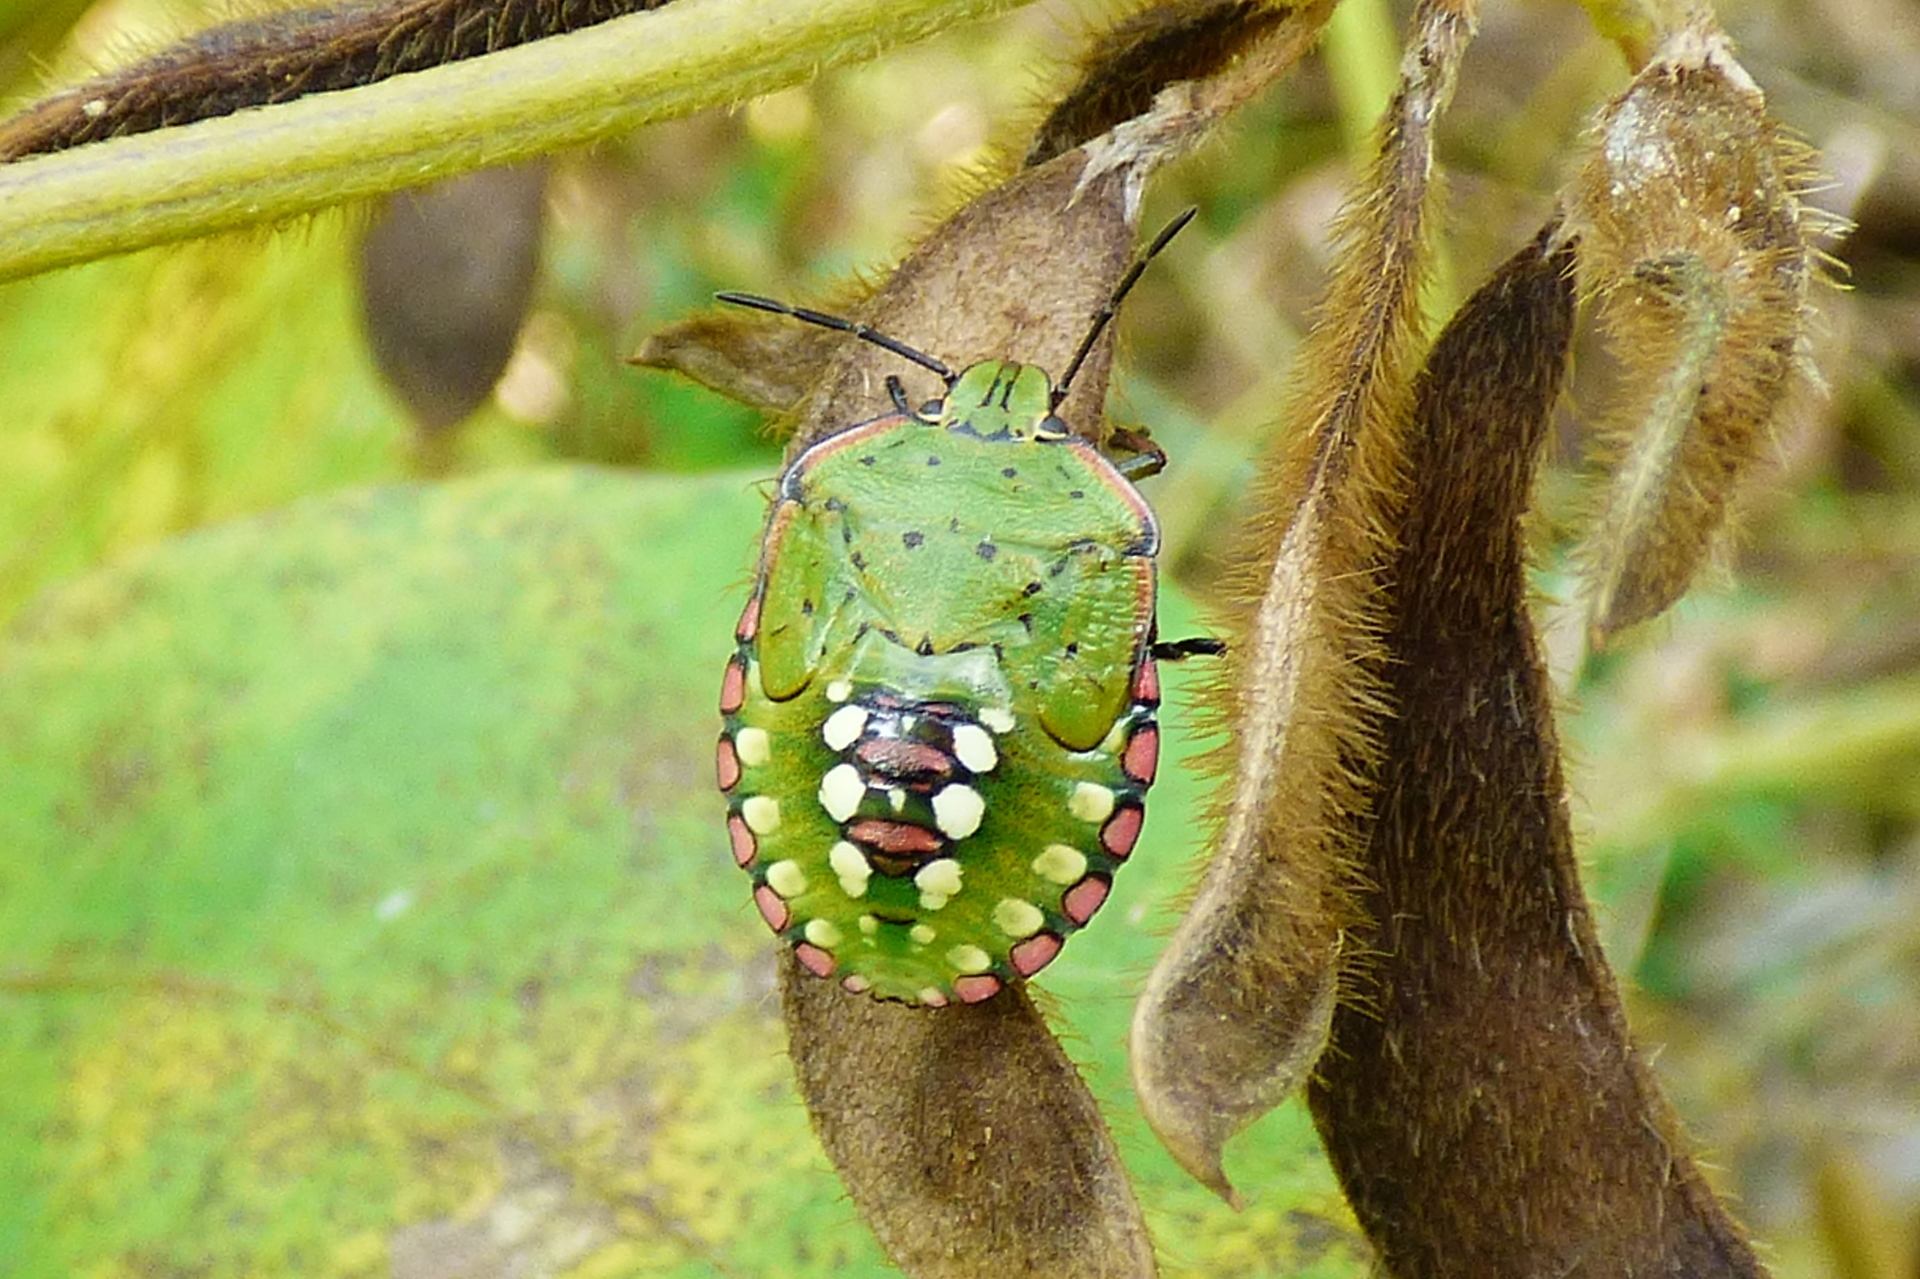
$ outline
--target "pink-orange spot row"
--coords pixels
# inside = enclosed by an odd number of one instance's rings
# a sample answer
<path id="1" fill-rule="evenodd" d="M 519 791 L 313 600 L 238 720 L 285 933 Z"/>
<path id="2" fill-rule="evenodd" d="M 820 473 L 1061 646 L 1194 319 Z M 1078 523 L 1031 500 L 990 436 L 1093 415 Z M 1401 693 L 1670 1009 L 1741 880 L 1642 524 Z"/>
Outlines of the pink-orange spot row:
<path id="1" fill-rule="evenodd" d="M 1122 766 L 1127 775 L 1135 781 L 1147 786 L 1153 782 L 1157 769 L 1159 739 L 1157 727 L 1147 724 L 1135 731 L 1130 738 L 1122 756 Z"/>
<path id="2" fill-rule="evenodd" d="M 746 671 L 739 657 L 735 657 L 729 660 L 725 671 L 720 698 L 720 710 L 723 715 L 732 715 L 740 709 L 744 702 L 746 686 Z"/>
<path id="3" fill-rule="evenodd" d="M 787 903 L 769 886 L 763 885 L 755 889 L 754 895 L 755 903 L 768 926 L 776 933 L 782 932 L 790 923 L 791 915 Z"/>
<path id="4" fill-rule="evenodd" d="M 1127 805 L 1117 810 L 1102 829 L 1101 838 L 1103 847 L 1115 858 L 1124 858 L 1130 855 L 1138 839 L 1144 819 L 1143 809 L 1135 805 Z"/>
<path id="5" fill-rule="evenodd" d="M 1052 933 L 1041 932 L 1015 945 L 1009 953 L 1010 961 L 1016 972 L 1023 976 L 1030 977 L 1053 960 L 1063 946 L 1062 938 Z"/>
<path id="6" fill-rule="evenodd" d="M 727 820 L 728 832 L 733 856 L 737 864 L 743 868 L 750 866 L 754 860 L 757 853 L 757 842 L 755 836 L 739 814 L 731 814 Z"/>
<path id="7" fill-rule="evenodd" d="M 1104 903 L 1110 891 L 1112 881 L 1098 876 L 1089 876 L 1078 883 L 1064 895 L 1062 906 L 1063 913 L 1076 924 L 1084 926 Z"/>

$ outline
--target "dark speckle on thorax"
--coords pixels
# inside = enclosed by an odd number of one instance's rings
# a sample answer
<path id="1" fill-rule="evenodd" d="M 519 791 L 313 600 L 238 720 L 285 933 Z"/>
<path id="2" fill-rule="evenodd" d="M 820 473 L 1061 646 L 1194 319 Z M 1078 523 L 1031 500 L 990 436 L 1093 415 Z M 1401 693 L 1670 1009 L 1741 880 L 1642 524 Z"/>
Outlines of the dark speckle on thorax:
<path id="1" fill-rule="evenodd" d="M 976 553 L 983 561 L 992 561 L 997 554 L 997 546 L 989 541 L 982 541 L 976 547 Z"/>
<path id="2" fill-rule="evenodd" d="M 925 539 L 924 534 L 918 531 L 907 531 L 902 534 L 902 541 L 904 546 L 909 549 L 913 549 L 922 545 Z"/>

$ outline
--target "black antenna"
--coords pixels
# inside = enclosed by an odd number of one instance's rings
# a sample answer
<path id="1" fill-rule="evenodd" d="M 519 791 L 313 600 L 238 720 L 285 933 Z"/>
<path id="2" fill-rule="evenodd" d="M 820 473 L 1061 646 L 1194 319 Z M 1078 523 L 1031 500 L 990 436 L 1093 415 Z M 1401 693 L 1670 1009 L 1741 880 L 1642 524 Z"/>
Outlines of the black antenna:
<path id="1" fill-rule="evenodd" d="M 909 360 L 935 373 L 951 388 L 958 376 L 943 362 L 863 324 L 823 313 L 793 306 L 765 297 L 735 292 L 719 292 L 714 295 L 718 301 L 782 315 L 854 336 Z"/>
<path id="2" fill-rule="evenodd" d="M 1100 335 L 1115 316 L 1121 303 L 1140 278 L 1151 261 L 1197 215 L 1197 207 L 1188 209 L 1172 220 L 1137 258 L 1119 282 L 1106 304 L 1094 315 L 1089 329 L 1051 396 L 1050 411 L 1057 408 L 1066 398 L 1072 381 L 1080 370 Z"/>

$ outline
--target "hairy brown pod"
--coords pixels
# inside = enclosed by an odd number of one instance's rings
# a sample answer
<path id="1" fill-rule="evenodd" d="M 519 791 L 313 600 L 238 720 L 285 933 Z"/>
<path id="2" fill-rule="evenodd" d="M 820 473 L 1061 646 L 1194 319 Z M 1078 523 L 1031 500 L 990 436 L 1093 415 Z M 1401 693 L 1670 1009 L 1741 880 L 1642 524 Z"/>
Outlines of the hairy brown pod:
<path id="1" fill-rule="evenodd" d="M 1662 612 L 1685 592 L 1725 524 L 1734 491 L 1763 453 L 1800 377 L 1810 252 L 1808 223 L 1794 193 L 1805 184 L 1806 153 L 1766 115 L 1764 99 L 1716 32 L 1689 28 L 1670 38 L 1631 86 L 1605 109 L 1588 142 L 1587 157 L 1565 196 L 1570 228 L 1579 237 L 1582 286 L 1595 300 L 1620 372 L 1618 389 L 1599 430 L 1612 478 L 1583 554 L 1591 631 L 1596 642 Z"/>
<path id="2" fill-rule="evenodd" d="M 1399 526 L 1387 668 L 1396 714 L 1387 729 L 1366 861 L 1360 999 L 1342 1006 L 1308 1098 L 1354 1209 L 1391 1274 L 1401 1279 L 1548 1275 L 1754 1276 L 1764 1272 L 1702 1180 L 1671 1112 L 1635 1051 L 1577 876 L 1548 681 L 1526 604 L 1523 516 L 1565 366 L 1574 312 L 1569 252 L 1544 233 L 1473 296 L 1440 337 L 1419 381 L 1409 499 Z"/>
<path id="3" fill-rule="evenodd" d="M 1130 1044 L 1134 1083 L 1155 1132 L 1190 1174 L 1233 1201 L 1220 1160 L 1225 1142 L 1296 1089 L 1323 1047 L 1340 985 L 1344 929 L 1351 920 L 1352 864 L 1381 710 L 1378 589 L 1406 464 L 1404 432 L 1418 320 L 1418 293 L 1429 255 L 1433 120 L 1445 103 L 1475 19 L 1473 5 L 1428 2 L 1417 9 L 1402 85 L 1388 109 L 1376 162 L 1341 229 L 1338 272 L 1300 365 L 1303 380 L 1287 419 L 1294 428 L 1252 494 L 1257 519 L 1243 546 L 1239 576 L 1228 586 L 1241 601 L 1225 620 L 1230 656 L 1215 693 L 1234 734 L 1211 762 L 1227 776 L 1216 804 L 1221 831 L 1207 875 L 1136 1008 Z"/>
<path id="4" fill-rule="evenodd" d="M 246 108 L 290 101 L 311 94 L 354 87 L 588 27 L 625 14 L 659 7 L 667 0 L 382 0 L 270 14 L 218 24 L 154 55 L 53 94 L 0 125 L 0 162 L 61 150 L 99 140 L 228 115 Z"/>

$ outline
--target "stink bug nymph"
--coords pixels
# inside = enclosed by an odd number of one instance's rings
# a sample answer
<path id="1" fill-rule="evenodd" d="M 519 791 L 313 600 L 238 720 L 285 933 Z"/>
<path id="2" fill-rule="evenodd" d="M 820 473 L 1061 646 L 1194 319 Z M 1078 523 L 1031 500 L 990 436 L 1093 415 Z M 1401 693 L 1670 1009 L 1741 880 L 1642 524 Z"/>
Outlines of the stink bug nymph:
<path id="1" fill-rule="evenodd" d="M 855 991 L 932 1006 L 978 1002 L 1045 966 L 1100 907 L 1138 838 L 1158 759 L 1158 656 L 1218 650 L 1207 642 L 1155 647 L 1157 521 L 1131 480 L 1160 468 L 1157 449 L 1113 462 L 1055 414 L 1098 335 L 1147 263 L 1193 214 L 1165 229 L 1119 283 L 1057 385 L 1039 367 L 989 359 L 960 371 L 865 326 L 750 295 L 720 294 L 721 300 L 783 314 L 871 341 L 938 374 L 945 396 L 913 409 L 898 379 L 887 380 L 895 411 L 821 439 L 783 472 L 765 530 L 757 574 L 723 678 L 717 766 L 733 856 L 751 877 L 758 911 L 807 969 Z"/>

